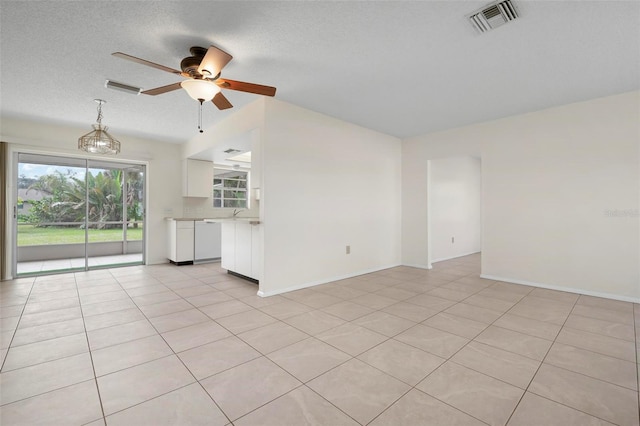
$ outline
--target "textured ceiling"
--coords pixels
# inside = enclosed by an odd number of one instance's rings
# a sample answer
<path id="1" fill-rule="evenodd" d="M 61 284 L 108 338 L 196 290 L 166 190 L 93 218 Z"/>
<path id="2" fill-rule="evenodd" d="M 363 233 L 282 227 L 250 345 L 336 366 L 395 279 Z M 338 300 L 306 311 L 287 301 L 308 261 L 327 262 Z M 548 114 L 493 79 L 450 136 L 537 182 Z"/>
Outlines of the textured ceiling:
<path id="1" fill-rule="evenodd" d="M 162 1 L 0 1 L 0 113 L 5 116 L 90 127 L 97 115 L 93 98 L 105 98 L 104 121 L 115 136 L 128 134 L 175 142 L 186 141 L 197 132 L 197 104 L 182 90 L 158 96 L 135 96 L 103 88 L 106 78 L 147 89 L 180 81 L 176 76 L 110 56 L 111 52 L 120 51 L 177 69 L 190 46 L 215 44 L 235 57 L 223 71 L 223 77 L 278 87 L 276 98 L 398 137 L 417 135 L 640 88 L 640 1 L 514 1 L 522 18 L 480 36 L 465 19 L 467 15 L 487 3 L 483 1 L 275 2 Z M 203 113 L 205 126 L 212 125 L 235 110 L 221 112 L 208 103 Z M 237 109 L 258 96 L 226 90 L 225 94 Z"/>

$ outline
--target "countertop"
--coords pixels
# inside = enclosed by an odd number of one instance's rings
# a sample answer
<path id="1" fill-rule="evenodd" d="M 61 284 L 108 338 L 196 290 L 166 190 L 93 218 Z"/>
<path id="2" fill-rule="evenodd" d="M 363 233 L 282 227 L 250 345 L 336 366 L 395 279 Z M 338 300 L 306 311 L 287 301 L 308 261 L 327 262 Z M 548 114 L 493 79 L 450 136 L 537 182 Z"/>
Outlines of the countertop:
<path id="1" fill-rule="evenodd" d="M 165 220 L 182 221 L 202 221 L 215 223 L 232 222 L 247 222 L 253 225 L 260 224 L 260 219 L 257 217 L 233 217 L 211 218 L 201 218 L 203 217 L 188 218 L 166 217 Z"/>
<path id="2" fill-rule="evenodd" d="M 252 225 L 256 225 L 261 223 L 259 217 L 229 217 L 225 218 L 208 218 L 203 220 L 206 222 L 218 223 L 233 222 L 244 222 L 248 223 Z"/>

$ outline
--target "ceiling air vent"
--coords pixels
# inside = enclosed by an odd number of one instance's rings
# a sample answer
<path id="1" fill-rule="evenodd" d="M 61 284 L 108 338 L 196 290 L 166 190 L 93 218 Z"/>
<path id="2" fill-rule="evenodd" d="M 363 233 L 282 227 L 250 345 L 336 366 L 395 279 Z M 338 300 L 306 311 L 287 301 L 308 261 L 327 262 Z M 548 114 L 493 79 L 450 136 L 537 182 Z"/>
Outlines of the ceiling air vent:
<path id="1" fill-rule="evenodd" d="M 491 3 L 469 16 L 469 19 L 474 27 L 480 32 L 482 33 L 498 27 L 510 21 L 515 20 L 518 16 L 516 9 L 510 0 L 505 0 Z"/>
<path id="2" fill-rule="evenodd" d="M 105 83 L 105 87 L 111 89 L 118 90 L 137 95 L 141 92 L 141 88 L 136 87 L 117 82 L 110 80 L 106 80 Z"/>

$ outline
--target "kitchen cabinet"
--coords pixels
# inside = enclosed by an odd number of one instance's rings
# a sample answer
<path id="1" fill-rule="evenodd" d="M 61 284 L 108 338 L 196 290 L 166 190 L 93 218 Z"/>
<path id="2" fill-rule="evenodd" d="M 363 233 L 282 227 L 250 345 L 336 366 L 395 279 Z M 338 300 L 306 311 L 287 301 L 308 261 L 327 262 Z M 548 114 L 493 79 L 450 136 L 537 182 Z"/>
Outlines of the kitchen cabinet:
<path id="1" fill-rule="evenodd" d="M 233 271 L 236 269 L 235 262 L 235 223 L 231 222 L 223 222 L 221 225 L 221 265 L 224 269 Z"/>
<path id="2" fill-rule="evenodd" d="M 260 226 L 251 226 L 252 235 L 251 256 L 251 268 L 252 274 L 251 276 L 257 279 L 261 275 L 262 261 L 261 241 L 260 232 Z"/>
<path id="3" fill-rule="evenodd" d="M 222 254 L 221 265 L 223 268 L 235 273 L 258 280 L 261 272 L 261 248 L 260 230 L 258 225 L 238 220 L 239 221 L 230 221 L 222 223 Z"/>
<path id="4" fill-rule="evenodd" d="M 196 160 L 192 159 L 186 159 L 183 163 L 183 188 L 182 195 L 185 197 L 204 197 L 202 198 L 212 197 L 213 185 L 213 178 L 214 174 L 213 167 L 213 163 L 209 161 Z"/>
<path id="5" fill-rule="evenodd" d="M 253 277 L 252 270 L 252 264 L 251 260 L 252 256 L 252 234 L 251 230 L 253 226 L 245 223 L 235 223 L 235 267 L 234 271 L 244 276 Z"/>
<path id="6" fill-rule="evenodd" d="M 194 257 L 194 220 L 184 221 L 169 220 L 169 259 L 173 262 L 179 264 L 193 263 Z"/>

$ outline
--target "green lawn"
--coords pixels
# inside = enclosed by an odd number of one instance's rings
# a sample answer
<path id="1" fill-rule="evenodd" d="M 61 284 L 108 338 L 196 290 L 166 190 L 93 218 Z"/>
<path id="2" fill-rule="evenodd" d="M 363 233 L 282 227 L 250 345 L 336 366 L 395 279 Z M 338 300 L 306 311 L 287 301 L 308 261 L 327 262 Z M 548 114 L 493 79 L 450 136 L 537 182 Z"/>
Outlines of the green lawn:
<path id="1" fill-rule="evenodd" d="M 66 227 L 57 227 L 39 228 L 32 225 L 18 225 L 17 242 L 18 246 L 57 244 L 85 243 L 85 229 Z M 110 242 L 123 240 L 122 229 L 113 229 L 103 230 L 89 229 L 89 242 Z M 142 228 L 129 228 L 127 231 L 127 241 L 142 240 Z"/>

